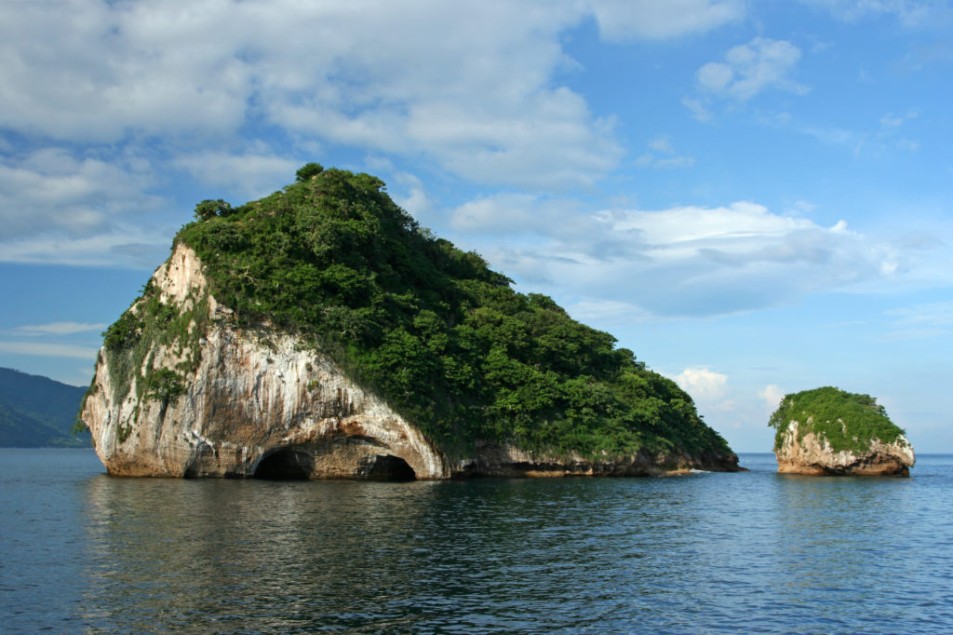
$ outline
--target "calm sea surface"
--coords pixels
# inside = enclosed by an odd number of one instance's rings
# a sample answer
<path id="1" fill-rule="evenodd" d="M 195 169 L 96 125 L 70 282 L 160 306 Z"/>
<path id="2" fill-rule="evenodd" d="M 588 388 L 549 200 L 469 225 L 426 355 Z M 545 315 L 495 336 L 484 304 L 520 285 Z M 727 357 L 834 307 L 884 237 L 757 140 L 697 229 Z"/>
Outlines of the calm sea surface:
<path id="1" fill-rule="evenodd" d="M 0 450 L 0 633 L 367 633 L 390 632 L 435 633 L 628 633 L 953 633 L 953 455 L 920 456 L 910 479 L 813 478 L 776 475 L 773 455 L 741 455 L 750 473 L 697 475 L 658 479 L 562 479 L 400 483 L 150 480 L 109 478 L 91 450 Z"/>

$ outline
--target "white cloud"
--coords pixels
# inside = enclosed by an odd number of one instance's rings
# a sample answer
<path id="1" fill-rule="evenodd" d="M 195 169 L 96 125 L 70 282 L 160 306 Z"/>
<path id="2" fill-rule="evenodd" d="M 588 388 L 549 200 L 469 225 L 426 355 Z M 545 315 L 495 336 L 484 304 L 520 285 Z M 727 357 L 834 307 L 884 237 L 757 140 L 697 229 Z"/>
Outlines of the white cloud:
<path id="1" fill-rule="evenodd" d="M 387 189 L 390 196 L 401 208 L 408 212 L 419 222 L 426 227 L 433 219 L 433 215 L 435 203 L 421 179 L 415 174 L 397 168 L 391 160 L 385 157 L 377 155 L 370 155 L 365 160 L 365 166 L 387 182 Z"/>
<path id="2" fill-rule="evenodd" d="M 349 2 L 206 2 L 199 5 L 178 0 L 145 3 L 31 3 L 0 6 L 0 57 L 16 62 L 0 66 L 0 86 L 4 86 L 4 126 L 68 141 L 114 142 L 158 134 L 186 147 L 198 140 L 228 139 L 250 123 L 263 123 L 296 135 L 383 152 L 423 154 L 446 169 L 480 182 L 528 185 L 593 182 L 616 164 L 622 152 L 613 138 L 612 121 L 593 116 L 582 96 L 551 81 L 555 72 L 569 65 L 558 35 L 586 18 L 587 11 L 576 2 L 551 2 L 530 6 L 513 2 L 453 3 L 431 0 L 409 4 L 366 0 Z M 650 22 L 663 18 L 649 6 L 641 10 Z"/>
<path id="3" fill-rule="evenodd" d="M 696 367 L 686 369 L 674 379 L 679 386 L 691 395 L 694 400 L 703 401 L 712 401 L 721 399 L 725 396 L 728 383 L 727 375 L 705 368 Z"/>
<path id="4" fill-rule="evenodd" d="M 415 217 L 418 221 L 428 218 L 433 207 L 434 203 L 420 179 L 416 176 L 408 173 L 399 173 L 396 180 L 398 185 L 406 189 L 404 195 L 392 193 L 392 197 L 399 206 Z"/>
<path id="5" fill-rule="evenodd" d="M 536 227 L 538 223 L 537 212 L 540 208 L 535 196 L 527 194 L 501 194 L 493 196 L 478 198 L 461 205 L 452 212 L 451 223 L 454 228 L 472 231 L 507 233 L 518 230 Z"/>
<path id="6" fill-rule="evenodd" d="M 165 251 L 174 226 L 160 218 L 163 200 L 147 193 L 154 180 L 149 162 L 132 155 L 115 155 L 109 160 L 95 156 L 82 156 L 58 147 L 46 147 L 25 154 L 0 158 L 0 222 L 4 229 L 0 239 L 0 261 L 11 262 L 136 266 L 154 266 L 158 261 L 145 262 L 145 258 Z"/>
<path id="7" fill-rule="evenodd" d="M 61 148 L 44 148 L 22 157 L 0 159 L 0 222 L 4 226 L 3 240 L 57 229 L 68 236 L 88 236 L 106 229 L 116 217 L 128 214 L 130 210 L 147 211 L 156 207 L 158 199 L 142 193 L 150 182 L 149 174 L 138 170 L 133 161 L 108 162 L 94 157 L 78 157 Z"/>
<path id="8" fill-rule="evenodd" d="M 484 198 L 460 209 L 477 209 L 470 225 L 461 224 L 456 229 L 468 231 L 467 244 L 478 248 L 499 270 L 545 291 L 558 288 L 563 295 L 595 302 L 623 302 L 655 315 L 713 315 L 768 307 L 791 302 L 806 294 L 882 282 L 905 275 L 910 264 L 910 249 L 851 231 L 842 222 L 826 228 L 807 218 L 774 213 L 762 206 L 745 201 L 717 208 L 679 207 L 656 211 L 632 210 L 608 210 L 584 214 L 567 207 L 560 215 L 552 216 L 544 200 L 521 197 L 516 203 L 498 198 Z M 521 235 L 502 244 L 498 238 L 479 239 L 489 225 L 503 232 L 520 231 Z"/>
<path id="9" fill-rule="evenodd" d="M 707 122 L 713 120 L 713 114 L 711 111 L 701 99 L 693 98 L 683 98 L 682 103 L 689 112 L 693 119 L 702 122 Z"/>
<path id="10" fill-rule="evenodd" d="M 707 31 L 741 19 L 745 14 L 745 3 L 740 0 L 589 0 L 602 35 L 609 41 L 620 41 L 630 39 L 645 39 L 652 40 L 669 38 Z"/>
<path id="11" fill-rule="evenodd" d="M 58 138 L 80 141 L 115 141 L 131 130 L 154 134 L 232 130 L 242 120 L 250 77 L 244 72 L 241 60 L 229 54 L 222 42 L 231 41 L 230 21 L 222 19 L 232 5 L 222 2 L 193 5 L 180 2 L 120 4 L 94 2 L 28 3 L 4 3 L 0 23 L 0 57 L 8 61 L 0 72 L 4 92 L 4 123 L 8 126 Z"/>
<path id="12" fill-rule="evenodd" d="M 790 42 L 759 37 L 746 44 L 734 47 L 726 53 L 724 62 L 711 62 L 704 65 L 697 71 L 698 86 L 707 94 L 743 101 L 750 99 L 759 93 L 772 88 L 802 94 L 807 92 L 807 87 L 794 81 L 789 78 L 801 57 L 801 50 Z"/>
<path id="13" fill-rule="evenodd" d="M 43 232 L 36 235 L 8 241 L 0 241 L 0 261 L 33 264 L 57 264 L 81 266 L 110 266 L 140 269 L 153 269 L 168 256 L 170 242 L 175 229 L 171 227 L 163 229 L 120 224 L 98 234 L 82 237 L 74 237 L 58 232 Z"/>
<path id="14" fill-rule="evenodd" d="M 201 184 L 212 185 L 240 193 L 247 198 L 259 198 L 272 192 L 288 182 L 297 169 L 306 162 L 280 157 L 270 153 L 253 153 L 233 154 L 216 151 L 205 151 L 178 156 L 175 160 L 175 164 L 191 173 Z"/>
<path id="15" fill-rule="evenodd" d="M 4 105 L 3 128 L 20 140 L 0 139 L 0 220 L 4 225 L 2 261 L 125 264 L 138 243 L 162 244 L 183 218 L 168 203 L 146 193 L 152 188 L 164 188 L 184 170 L 198 184 L 253 198 L 286 181 L 298 163 L 287 158 L 336 144 L 373 154 L 408 157 L 471 183 L 538 190 L 591 186 L 617 167 L 623 156 L 613 117 L 594 113 L 584 97 L 559 80 L 560 73 L 582 68 L 563 49 L 564 34 L 595 17 L 603 39 L 659 39 L 700 33 L 742 18 L 746 9 L 742 0 L 549 0 L 537 3 L 498 1 L 453 3 L 437 0 L 397 3 L 384 0 L 260 2 L 157 0 L 149 2 L 0 2 L 0 96 Z M 401 203 L 422 215 L 435 204 L 419 184 L 409 184 Z M 162 205 L 180 216 L 123 235 Z M 659 167 L 684 167 L 689 159 L 666 155 L 653 162 Z M 292 152 L 282 154 L 259 140 L 267 137 L 288 142 Z"/>
<path id="16" fill-rule="evenodd" d="M 228 140 L 248 126 L 262 123 L 307 138 L 350 145 L 377 152 L 424 154 L 444 168 L 482 183 L 530 186 L 591 183 L 616 165 L 623 152 L 614 139 L 613 120 L 594 116 L 582 96 L 552 80 L 556 72 L 576 65 L 563 51 L 560 35 L 594 15 L 604 39 L 661 39 L 706 31 L 744 17 L 745 5 L 741 0 L 554 0 L 531 4 L 513 2 L 449 3 L 439 0 L 398 3 L 377 0 L 252 2 L 157 0 L 146 3 L 0 3 L 0 71 L 5 127 L 62 141 L 110 143 L 157 136 L 187 148 L 202 140 Z"/>
<path id="17" fill-rule="evenodd" d="M 648 147 L 651 151 L 645 153 L 639 156 L 635 162 L 636 167 L 645 168 L 685 168 L 693 166 L 695 161 L 693 157 L 679 155 L 670 141 L 667 137 L 657 137 L 649 142 Z"/>
<path id="18" fill-rule="evenodd" d="M 569 202 L 542 198 L 535 195 L 516 193 L 502 193 L 477 198 L 455 208 L 450 214 L 451 225 L 454 229 L 472 233 L 495 234 L 512 234 L 516 232 L 536 232 L 541 227 L 548 227 L 547 232 L 554 234 L 572 233 L 575 221 L 574 206 Z"/>
<path id="19" fill-rule="evenodd" d="M 769 384 L 757 394 L 763 401 L 767 410 L 771 412 L 777 409 L 785 395 L 784 391 L 778 386 L 774 384 Z"/>
<path id="20" fill-rule="evenodd" d="M 567 307 L 568 312 L 576 319 L 587 324 L 599 323 L 605 326 L 614 325 L 612 326 L 627 325 L 646 320 L 650 317 L 645 311 L 634 304 L 627 302 L 615 300 L 604 300 L 593 298 L 586 298 L 578 301 Z"/>

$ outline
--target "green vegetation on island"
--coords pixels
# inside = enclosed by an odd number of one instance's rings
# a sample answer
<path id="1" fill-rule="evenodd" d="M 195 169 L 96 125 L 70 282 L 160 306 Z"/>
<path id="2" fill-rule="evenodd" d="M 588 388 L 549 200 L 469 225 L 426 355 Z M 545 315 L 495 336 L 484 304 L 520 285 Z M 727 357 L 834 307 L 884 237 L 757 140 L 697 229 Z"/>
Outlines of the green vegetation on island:
<path id="1" fill-rule="evenodd" d="M 491 270 L 482 257 L 434 236 L 391 200 L 381 179 L 309 163 L 298 171 L 296 182 L 263 199 L 235 207 L 221 200 L 200 202 L 195 211 L 196 220 L 182 227 L 175 240 L 192 248 L 204 264 L 210 295 L 233 312 L 238 326 L 255 330 L 267 325 L 298 334 L 308 345 L 329 354 L 353 379 L 375 391 L 452 456 L 464 456 L 479 442 L 512 443 L 525 449 L 562 454 L 573 452 L 606 459 L 643 452 L 723 456 L 731 453 L 724 439 L 701 420 L 690 397 L 670 380 L 650 370 L 627 349 L 616 347 L 614 337 L 575 321 L 548 296 L 514 292 L 507 277 Z M 113 387 L 128 387 L 132 369 L 145 369 L 139 389 L 147 398 L 166 399 L 174 397 L 197 360 L 190 356 L 201 328 L 188 327 L 207 307 L 207 298 L 191 298 L 187 315 L 178 315 L 163 303 L 157 290 L 147 285 L 136 314 L 128 312 L 104 334 Z M 183 352 L 180 369 L 159 376 L 145 356 L 156 339 L 177 345 Z"/>
<path id="2" fill-rule="evenodd" d="M 872 396 L 846 392 L 834 387 L 823 387 L 786 395 L 777 409 L 769 418 L 769 426 L 776 430 L 774 446 L 775 451 L 780 449 L 785 434 L 792 421 L 798 421 L 798 439 L 810 432 L 825 438 L 834 452 L 849 451 L 860 453 L 869 451 L 871 441 L 877 439 L 888 445 L 905 433 L 889 419 L 884 408 Z"/>

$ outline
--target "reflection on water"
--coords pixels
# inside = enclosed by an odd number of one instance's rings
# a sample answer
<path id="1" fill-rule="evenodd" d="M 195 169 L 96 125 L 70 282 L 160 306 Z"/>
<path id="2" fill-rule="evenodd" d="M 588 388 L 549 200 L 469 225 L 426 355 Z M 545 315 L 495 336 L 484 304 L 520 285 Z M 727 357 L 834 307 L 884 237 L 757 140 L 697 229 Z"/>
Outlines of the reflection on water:
<path id="1" fill-rule="evenodd" d="M 154 480 L 118 479 L 80 469 L 69 476 L 0 481 L 0 503 L 18 519 L 1 530 L 0 607 L 5 631 L 210 633 L 543 632 L 938 632 L 953 628 L 953 594 L 948 562 L 953 536 L 947 517 L 952 497 L 953 459 L 921 462 L 911 479 L 820 479 L 778 475 L 764 457 L 750 457 L 752 472 L 663 479 L 569 479 L 391 483 Z M 24 587 L 13 572 L 30 562 L 44 576 L 32 587 Z"/>

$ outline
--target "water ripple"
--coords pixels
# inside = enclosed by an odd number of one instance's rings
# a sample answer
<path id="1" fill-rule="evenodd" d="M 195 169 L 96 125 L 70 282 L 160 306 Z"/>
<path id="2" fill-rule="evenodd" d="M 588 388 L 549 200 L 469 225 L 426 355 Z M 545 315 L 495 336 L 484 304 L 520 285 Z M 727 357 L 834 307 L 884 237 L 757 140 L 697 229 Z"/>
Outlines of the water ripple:
<path id="1" fill-rule="evenodd" d="M 592 633 L 615 632 L 688 633 L 935 633 L 953 630 L 953 589 L 949 564 L 953 535 L 947 516 L 953 502 L 953 457 L 923 457 L 910 479 L 822 479 L 777 475 L 765 456 L 752 456 L 753 471 L 743 474 L 703 474 L 667 479 L 490 480 L 467 482 L 389 484 L 385 483 L 143 480 L 108 478 L 83 454 L 58 454 L 58 469 L 46 469 L 47 455 L 2 452 L 9 472 L 0 479 L 0 504 L 5 518 L 0 533 L 0 608 L 5 632 L 168 633 Z"/>

